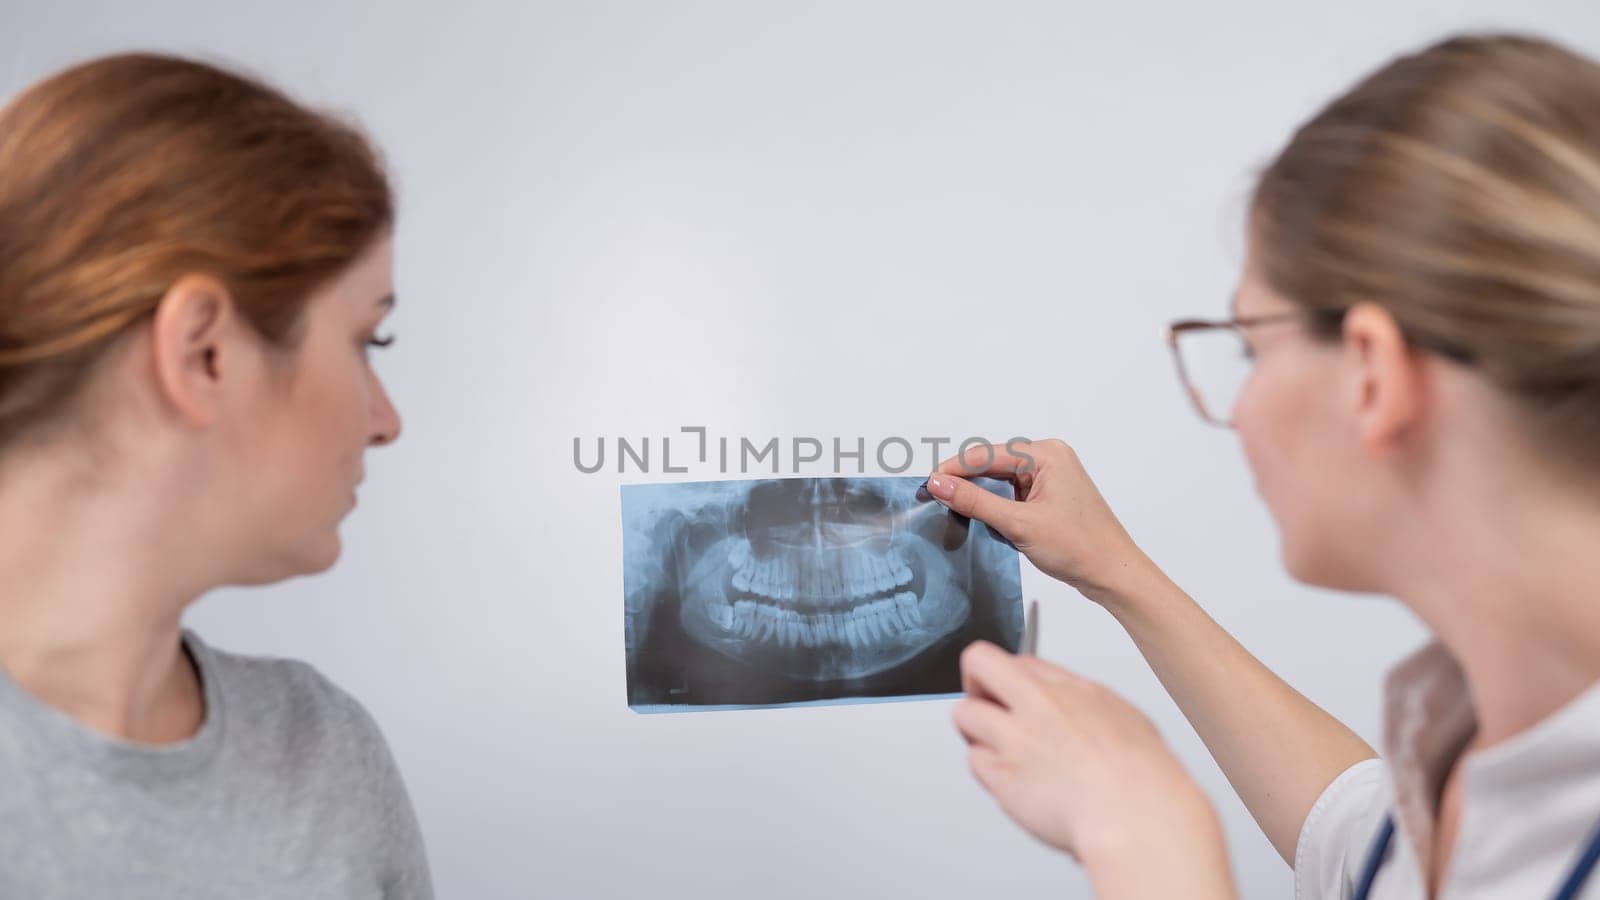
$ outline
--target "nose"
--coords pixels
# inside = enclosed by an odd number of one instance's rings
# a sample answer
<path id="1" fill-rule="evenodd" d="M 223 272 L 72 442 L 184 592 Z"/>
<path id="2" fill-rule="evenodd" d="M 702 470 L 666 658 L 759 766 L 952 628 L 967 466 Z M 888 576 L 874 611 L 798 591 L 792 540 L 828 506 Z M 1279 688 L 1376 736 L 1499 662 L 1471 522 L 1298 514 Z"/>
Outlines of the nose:
<path id="1" fill-rule="evenodd" d="M 401 421 L 397 410 L 391 401 L 386 390 L 380 380 L 373 376 L 373 407 L 371 419 L 373 429 L 368 441 L 371 446 L 382 446 L 396 442 L 401 431 Z"/>

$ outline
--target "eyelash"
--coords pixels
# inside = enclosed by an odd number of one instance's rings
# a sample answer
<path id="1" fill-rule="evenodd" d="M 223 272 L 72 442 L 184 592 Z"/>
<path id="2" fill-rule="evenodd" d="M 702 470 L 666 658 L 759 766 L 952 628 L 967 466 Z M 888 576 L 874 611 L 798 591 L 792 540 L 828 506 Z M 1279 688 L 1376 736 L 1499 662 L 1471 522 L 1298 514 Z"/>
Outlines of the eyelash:
<path id="1" fill-rule="evenodd" d="M 368 347 L 385 348 L 393 344 L 397 338 L 394 334 L 389 336 L 380 338 L 374 337 L 365 342 Z"/>

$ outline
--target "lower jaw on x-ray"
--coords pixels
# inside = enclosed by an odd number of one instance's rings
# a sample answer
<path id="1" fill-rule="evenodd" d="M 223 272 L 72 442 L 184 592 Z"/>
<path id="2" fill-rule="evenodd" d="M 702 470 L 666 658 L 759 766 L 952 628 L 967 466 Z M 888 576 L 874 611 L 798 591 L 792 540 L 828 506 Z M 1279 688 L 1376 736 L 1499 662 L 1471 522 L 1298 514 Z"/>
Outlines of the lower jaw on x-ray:
<path id="1" fill-rule="evenodd" d="M 959 652 L 973 640 L 986 639 L 1014 650 L 1019 645 L 1022 623 L 1019 557 L 1015 549 L 980 522 L 960 517 L 918 491 L 921 478 L 800 478 L 623 486 L 625 638 L 629 706 L 646 713 L 688 708 L 766 706 L 947 696 L 960 692 Z M 976 478 L 976 483 L 1008 499 L 1012 494 L 1007 482 Z"/>

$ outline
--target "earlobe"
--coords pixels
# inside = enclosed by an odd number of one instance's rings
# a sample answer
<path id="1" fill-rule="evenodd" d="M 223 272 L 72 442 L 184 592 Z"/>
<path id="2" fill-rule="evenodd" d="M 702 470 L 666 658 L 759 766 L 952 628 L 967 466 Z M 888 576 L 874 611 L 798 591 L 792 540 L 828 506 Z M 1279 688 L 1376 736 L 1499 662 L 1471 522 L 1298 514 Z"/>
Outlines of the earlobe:
<path id="1" fill-rule="evenodd" d="M 158 303 L 151 325 L 151 350 L 157 387 L 172 409 L 187 422 L 194 425 L 205 425 L 214 418 L 221 381 L 221 346 L 232 305 L 231 297 L 225 286 L 212 276 L 196 273 L 185 275 L 174 282 Z"/>

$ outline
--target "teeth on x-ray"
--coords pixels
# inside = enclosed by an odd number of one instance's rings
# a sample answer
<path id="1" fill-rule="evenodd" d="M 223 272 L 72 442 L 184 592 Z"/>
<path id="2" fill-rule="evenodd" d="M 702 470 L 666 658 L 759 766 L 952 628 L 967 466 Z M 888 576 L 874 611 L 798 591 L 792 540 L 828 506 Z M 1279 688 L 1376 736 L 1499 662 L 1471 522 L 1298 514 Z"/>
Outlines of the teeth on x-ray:
<path id="1" fill-rule="evenodd" d="M 713 603 L 708 614 L 719 626 L 739 637 L 776 642 L 784 646 L 802 645 L 809 648 L 833 644 L 858 648 L 918 627 L 922 621 L 915 594 L 909 591 L 903 591 L 890 598 L 869 601 L 845 608 L 843 612 L 803 614 L 794 609 L 743 599 L 730 603 Z"/>
<path id="2" fill-rule="evenodd" d="M 748 542 L 740 542 L 730 554 L 729 561 L 734 568 L 733 585 L 737 590 L 772 600 L 795 601 L 820 607 L 833 605 L 838 601 L 868 597 L 911 583 L 912 571 L 905 561 L 896 554 L 880 554 L 867 550 L 849 548 L 816 552 L 798 560 L 788 557 L 759 560 L 752 556 Z"/>
<path id="3" fill-rule="evenodd" d="M 806 479 L 757 482 L 726 508 L 725 518 L 703 517 L 704 531 L 717 538 L 685 549 L 686 574 L 682 591 L 684 631 L 690 638 L 719 653 L 799 678 L 818 680 L 865 677 L 892 668 L 928 648 L 959 626 L 970 614 L 970 600 L 964 586 L 955 581 L 954 558 L 917 531 L 912 524 L 930 515 L 945 516 L 941 507 L 916 505 L 907 483 L 891 494 L 887 484 L 867 479 Z"/>
<path id="4" fill-rule="evenodd" d="M 912 569 L 891 546 L 886 552 L 854 547 L 832 548 L 764 559 L 756 558 L 748 541 L 738 541 L 729 554 L 734 594 L 728 600 L 710 602 L 707 614 L 713 622 L 736 637 L 810 648 L 832 645 L 859 648 L 902 633 L 923 624 L 916 593 L 902 589 L 913 581 Z"/>
<path id="5" fill-rule="evenodd" d="M 953 533 L 948 511 L 916 496 L 916 478 L 806 478 L 744 482 L 633 486 L 624 490 L 624 521 L 635 508 L 640 522 L 672 523 L 671 517 L 645 518 L 653 503 L 671 503 L 680 523 L 626 547 L 634 584 L 657 589 L 630 592 L 630 685 L 630 697 L 702 698 L 723 697 L 790 699 L 836 695 L 839 691 L 939 693 L 960 687 L 955 657 L 964 642 L 983 636 L 1010 643 L 1009 625 L 1021 603 L 1015 551 L 995 541 L 968 543 L 966 526 Z M 672 618 L 663 624 L 653 613 L 658 606 Z M 981 618 L 974 621 L 974 603 L 982 603 Z"/>

